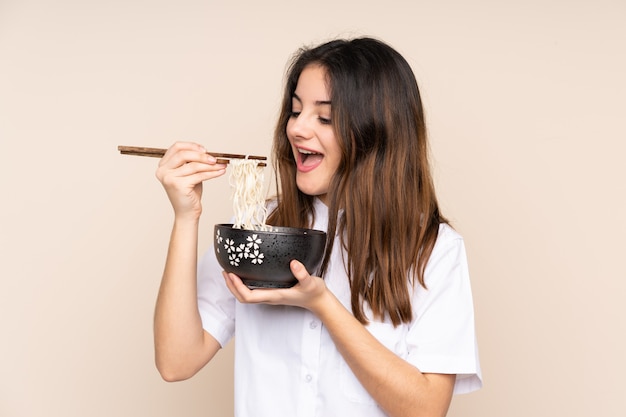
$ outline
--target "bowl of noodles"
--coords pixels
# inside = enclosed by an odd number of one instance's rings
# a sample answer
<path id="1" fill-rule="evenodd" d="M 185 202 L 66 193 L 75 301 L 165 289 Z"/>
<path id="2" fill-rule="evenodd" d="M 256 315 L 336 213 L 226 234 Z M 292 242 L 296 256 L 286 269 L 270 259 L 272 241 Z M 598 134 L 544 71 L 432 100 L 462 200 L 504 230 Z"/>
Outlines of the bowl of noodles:
<path id="1" fill-rule="evenodd" d="M 256 230 L 237 228 L 232 224 L 216 224 L 214 228 L 215 240 L 214 250 L 219 263 L 225 271 L 237 274 L 248 288 L 289 288 L 298 282 L 290 271 L 290 261 L 295 259 L 301 262 L 310 274 L 316 274 L 322 260 L 326 243 L 326 232 L 310 229 L 283 227 L 266 227 L 266 230 Z"/>
<path id="2" fill-rule="evenodd" d="M 267 212 L 264 190 L 264 178 L 262 166 L 255 160 L 243 159 L 231 162 L 229 181 L 232 189 L 234 223 L 215 224 L 214 229 L 214 251 L 219 264 L 226 271 L 238 275 L 249 288 L 287 288 L 295 285 L 297 281 L 290 270 L 290 262 L 295 259 L 301 262 L 310 274 L 316 274 L 324 254 L 326 243 L 326 233 L 322 231 L 302 228 L 270 226 L 266 224 Z"/>

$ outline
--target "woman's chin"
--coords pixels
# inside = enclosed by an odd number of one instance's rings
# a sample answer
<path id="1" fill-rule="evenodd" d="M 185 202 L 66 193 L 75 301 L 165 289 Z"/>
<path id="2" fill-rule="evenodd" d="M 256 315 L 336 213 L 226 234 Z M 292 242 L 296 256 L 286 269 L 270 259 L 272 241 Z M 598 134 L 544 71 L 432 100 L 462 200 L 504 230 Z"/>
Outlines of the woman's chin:
<path id="1" fill-rule="evenodd" d="M 326 194 L 328 189 L 306 183 L 297 182 L 298 189 L 304 194 L 310 196 L 319 197 L 323 201 L 325 201 Z"/>

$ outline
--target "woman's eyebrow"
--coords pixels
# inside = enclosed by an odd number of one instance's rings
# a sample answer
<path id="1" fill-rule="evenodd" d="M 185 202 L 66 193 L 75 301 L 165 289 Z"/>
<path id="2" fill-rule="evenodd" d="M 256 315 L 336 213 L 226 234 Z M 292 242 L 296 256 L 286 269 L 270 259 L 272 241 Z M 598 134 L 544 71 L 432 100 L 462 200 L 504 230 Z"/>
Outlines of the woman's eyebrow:
<path id="1" fill-rule="evenodd" d="M 331 101 L 329 100 L 317 100 L 313 103 L 317 106 L 326 105 L 331 105 Z M 297 100 L 298 102 L 302 103 L 302 101 L 300 97 L 297 94 L 293 93 L 292 98 Z"/>

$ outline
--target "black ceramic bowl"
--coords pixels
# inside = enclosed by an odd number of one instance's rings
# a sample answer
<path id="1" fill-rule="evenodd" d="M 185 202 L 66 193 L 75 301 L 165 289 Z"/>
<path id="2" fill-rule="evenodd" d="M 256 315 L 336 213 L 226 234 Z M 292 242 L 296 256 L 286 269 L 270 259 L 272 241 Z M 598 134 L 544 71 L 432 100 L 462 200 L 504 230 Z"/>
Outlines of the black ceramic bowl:
<path id="1" fill-rule="evenodd" d="M 323 257 L 326 241 L 326 233 L 318 230 L 286 227 L 271 227 L 271 231 L 261 231 L 233 228 L 231 224 L 218 224 L 214 226 L 215 252 L 218 261 L 224 270 L 238 275 L 249 288 L 287 288 L 295 285 L 297 281 L 291 272 L 289 265 L 291 260 L 295 259 L 303 263 L 308 272 L 315 275 Z"/>

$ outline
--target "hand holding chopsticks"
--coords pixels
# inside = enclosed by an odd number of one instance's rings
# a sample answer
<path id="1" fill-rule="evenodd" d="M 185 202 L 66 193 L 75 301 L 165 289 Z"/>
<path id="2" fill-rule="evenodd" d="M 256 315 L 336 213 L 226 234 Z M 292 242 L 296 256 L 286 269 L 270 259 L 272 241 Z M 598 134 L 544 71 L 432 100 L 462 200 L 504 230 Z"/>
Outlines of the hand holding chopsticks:
<path id="1" fill-rule="evenodd" d="M 122 155 L 130 155 L 152 157 L 161 158 L 168 149 L 146 147 L 124 146 L 119 145 L 118 149 Z M 244 159 L 261 160 L 263 161 L 268 159 L 264 156 L 247 155 L 224 153 L 207 152 L 211 155 L 217 158 L 217 163 L 224 164 L 228 164 L 231 159 Z M 263 167 L 267 164 L 261 161 L 258 165 Z"/>

